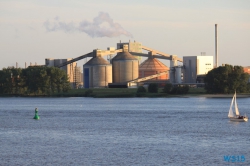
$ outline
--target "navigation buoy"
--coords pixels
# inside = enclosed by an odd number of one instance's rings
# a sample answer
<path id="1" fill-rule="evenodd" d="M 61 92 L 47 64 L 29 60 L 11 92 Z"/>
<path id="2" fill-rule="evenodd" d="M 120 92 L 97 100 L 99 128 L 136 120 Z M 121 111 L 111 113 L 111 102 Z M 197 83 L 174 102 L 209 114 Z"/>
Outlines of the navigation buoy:
<path id="1" fill-rule="evenodd" d="M 35 108 L 35 114 L 34 119 L 39 120 L 40 118 L 38 114 L 38 110 L 39 109 Z"/>

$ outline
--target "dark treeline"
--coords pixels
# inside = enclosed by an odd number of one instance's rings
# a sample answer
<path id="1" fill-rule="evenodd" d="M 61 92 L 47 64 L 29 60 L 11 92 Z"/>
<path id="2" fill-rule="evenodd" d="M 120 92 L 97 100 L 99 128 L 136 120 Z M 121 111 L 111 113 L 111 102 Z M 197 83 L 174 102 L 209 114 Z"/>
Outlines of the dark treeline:
<path id="1" fill-rule="evenodd" d="M 205 88 L 208 94 L 209 93 L 233 93 L 236 91 L 242 93 L 249 93 L 250 91 L 250 84 L 248 83 L 249 75 L 248 73 L 244 73 L 243 67 L 239 66 L 225 65 L 226 66 L 221 66 L 213 69 L 207 73 L 204 80 L 205 84 Z"/>
<path id="2" fill-rule="evenodd" d="M 0 72 L 0 94 L 23 95 L 50 95 L 54 93 L 61 92 L 67 92 L 70 88 L 70 84 L 68 80 L 68 77 L 65 71 L 55 67 L 37 66 L 31 66 L 29 67 L 24 69 L 18 68 L 3 68 Z"/>

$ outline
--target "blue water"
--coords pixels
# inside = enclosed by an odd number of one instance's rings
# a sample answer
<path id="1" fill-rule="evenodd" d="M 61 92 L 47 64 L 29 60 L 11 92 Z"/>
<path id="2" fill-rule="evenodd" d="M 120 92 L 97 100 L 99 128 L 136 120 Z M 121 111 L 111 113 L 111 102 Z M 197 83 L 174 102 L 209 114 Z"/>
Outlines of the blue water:
<path id="1" fill-rule="evenodd" d="M 250 122 L 230 122 L 227 117 L 231 99 L 227 98 L 130 98 L 109 98 L 105 99 L 87 98 L 78 97 L 80 98 L 0 98 L 0 165 L 6 166 L 27 165 L 33 166 L 38 165 L 79 165 L 90 166 L 101 165 L 105 166 L 132 165 L 144 165 L 148 166 L 155 165 L 174 165 L 178 166 L 183 165 L 250 165 Z M 249 109 L 250 98 L 237 98 L 240 112 L 244 114 L 250 115 L 250 107 Z M 224 161 L 225 155 L 232 156 L 244 156 L 245 162 L 236 161 L 235 163 Z M 35 107 L 37 107 L 40 120 L 33 120 Z"/>

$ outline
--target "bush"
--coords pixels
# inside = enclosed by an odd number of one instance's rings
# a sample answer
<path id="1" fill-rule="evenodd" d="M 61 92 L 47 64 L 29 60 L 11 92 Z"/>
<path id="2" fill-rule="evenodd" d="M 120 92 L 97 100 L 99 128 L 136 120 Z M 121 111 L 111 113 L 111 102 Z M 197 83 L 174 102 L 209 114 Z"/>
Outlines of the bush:
<path id="1" fill-rule="evenodd" d="M 178 86 L 173 86 L 173 87 L 170 93 L 173 94 L 187 94 L 189 90 L 189 86 L 185 85 L 186 86 L 182 86 L 176 85 Z"/>
<path id="2" fill-rule="evenodd" d="M 139 86 L 137 90 L 137 93 L 145 93 L 146 91 L 146 90 L 143 86 Z"/>
<path id="3" fill-rule="evenodd" d="M 158 93 L 158 85 L 155 83 L 150 83 L 148 87 L 148 92 L 151 93 Z"/>
<path id="4" fill-rule="evenodd" d="M 163 89 L 163 93 L 167 93 L 170 94 L 173 86 L 172 85 L 171 83 L 166 83 Z"/>
<path id="5" fill-rule="evenodd" d="M 85 91 L 85 97 L 90 97 L 93 92 L 93 90 L 89 89 Z"/>

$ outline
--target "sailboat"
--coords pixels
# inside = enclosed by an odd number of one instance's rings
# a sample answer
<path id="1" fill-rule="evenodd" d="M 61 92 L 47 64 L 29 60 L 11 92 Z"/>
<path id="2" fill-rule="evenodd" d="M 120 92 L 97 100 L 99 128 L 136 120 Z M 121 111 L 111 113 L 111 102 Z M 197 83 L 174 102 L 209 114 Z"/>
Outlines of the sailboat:
<path id="1" fill-rule="evenodd" d="M 234 95 L 235 96 L 233 96 L 229 110 L 228 116 L 231 121 L 244 122 L 248 121 L 248 117 L 245 115 L 246 116 L 241 116 L 237 105 L 236 98 L 236 91 Z M 234 107 L 235 112 L 234 114 L 233 109 Z"/>

